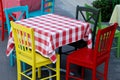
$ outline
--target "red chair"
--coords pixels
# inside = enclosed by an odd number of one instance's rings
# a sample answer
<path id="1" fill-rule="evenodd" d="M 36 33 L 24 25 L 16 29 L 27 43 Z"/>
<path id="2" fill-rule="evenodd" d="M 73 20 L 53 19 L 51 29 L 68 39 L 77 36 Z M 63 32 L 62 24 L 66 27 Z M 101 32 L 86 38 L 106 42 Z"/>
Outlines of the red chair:
<path id="1" fill-rule="evenodd" d="M 67 56 L 66 73 L 66 80 L 71 80 L 68 78 L 74 78 L 76 80 L 83 80 L 84 76 L 83 73 L 84 75 L 84 69 L 87 68 L 92 70 L 92 80 L 97 80 L 97 77 L 96 76 L 98 72 L 98 75 L 102 75 L 99 77 L 98 78 L 102 78 L 100 77 L 102 76 L 104 80 L 107 80 L 108 68 L 108 64 L 110 56 L 110 52 L 112 44 L 112 43 L 114 36 L 115 31 L 118 25 L 117 23 L 114 24 L 104 29 L 100 30 L 99 29 L 96 37 L 96 43 L 94 49 L 90 49 L 86 48 L 78 49 L 78 50 L 73 52 Z M 70 69 L 70 65 L 73 64 L 74 64 L 82 67 L 82 71 L 81 76 L 80 78 L 76 77 L 77 76 L 70 75 L 71 70 Z M 104 63 L 104 68 L 103 72 L 101 71 L 102 72 L 97 71 L 97 67 L 102 64 Z"/>
<path id="2" fill-rule="evenodd" d="M 2 42 L 4 39 L 4 34 L 5 30 L 4 30 L 5 18 L 3 10 L 3 7 L 2 0 L 0 0 L 0 16 L 1 26 L 0 24 L 1 27 L 0 28 L 2 37 L 1 35 Z"/>
<path id="3" fill-rule="evenodd" d="M 5 25 L 6 19 L 4 13 L 3 5 L 2 0 L 0 0 L 0 23 L 1 21 L 0 25 L 1 35 L 1 39 L 3 42 L 4 38 L 4 33 L 8 30 L 5 30 Z M 16 17 L 16 15 L 14 14 L 12 15 Z M 10 19 L 11 20 L 13 20 L 11 16 Z"/>

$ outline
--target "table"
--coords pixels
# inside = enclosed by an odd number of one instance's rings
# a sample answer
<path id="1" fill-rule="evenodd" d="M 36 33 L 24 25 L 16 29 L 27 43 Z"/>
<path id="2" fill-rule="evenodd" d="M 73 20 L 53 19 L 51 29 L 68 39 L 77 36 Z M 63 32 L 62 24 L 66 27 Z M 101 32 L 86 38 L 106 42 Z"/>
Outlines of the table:
<path id="1" fill-rule="evenodd" d="M 92 41 L 91 28 L 89 23 L 80 21 L 66 17 L 55 14 L 46 14 L 48 15 L 44 15 L 31 18 L 25 19 L 19 20 L 21 21 L 16 21 L 16 23 L 21 24 L 25 26 L 30 27 L 34 29 L 35 43 L 36 47 L 36 51 L 40 53 L 44 56 L 50 58 L 50 59 L 53 63 L 57 60 L 56 59 L 55 49 L 61 46 L 77 41 L 82 39 L 86 41 L 88 41 L 88 48 L 92 48 Z M 14 48 L 14 43 L 12 35 L 12 32 L 10 32 L 10 34 L 9 38 L 6 52 L 7 56 L 9 56 L 11 52 Z"/>
<path id="2" fill-rule="evenodd" d="M 109 23 L 113 23 L 117 22 L 120 27 L 120 5 L 116 5 L 114 9 L 111 17 Z"/>

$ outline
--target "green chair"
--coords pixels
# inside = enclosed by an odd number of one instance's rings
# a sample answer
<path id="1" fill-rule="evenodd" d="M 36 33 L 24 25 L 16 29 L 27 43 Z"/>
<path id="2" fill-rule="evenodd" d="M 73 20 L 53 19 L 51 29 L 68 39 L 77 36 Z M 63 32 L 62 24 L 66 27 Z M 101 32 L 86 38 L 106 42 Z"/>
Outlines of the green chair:
<path id="1" fill-rule="evenodd" d="M 102 29 L 106 27 L 107 27 L 107 25 L 103 25 L 101 21 L 101 12 L 100 10 L 99 15 L 97 26 L 97 31 L 98 29 Z M 85 4 L 85 7 L 92 8 L 96 9 L 96 8 L 87 4 Z M 86 16 L 88 19 L 91 15 L 91 13 L 87 12 L 86 11 Z M 90 20 L 89 22 L 93 24 L 92 20 L 91 22 Z"/>
<path id="2" fill-rule="evenodd" d="M 117 41 L 115 45 L 117 46 L 113 46 L 112 49 L 117 49 L 117 55 L 116 55 L 118 59 L 120 56 L 120 31 L 118 30 L 116 30 L 114 37 L 117 38 Z M 100 29 L 102 29 L 106 27 L 108 26 L 104 24 L 102 24 L 101 20 L 102 22 L 101 17 L 102 15 L 100 11 L 97 27 L 98 25 L 97 30 Z M 94 8 L 96 8 L 87 4 L 85 4 L 85 7 Z M 87 12 L 86 13 L 87 18 L 89 18 L 90 15 L 91 17 L 91 13 Z M 92 23 L 91 21 L 90 23 Z M 114 43 L 115 43 L 115 42 L 114 41 Z"/>

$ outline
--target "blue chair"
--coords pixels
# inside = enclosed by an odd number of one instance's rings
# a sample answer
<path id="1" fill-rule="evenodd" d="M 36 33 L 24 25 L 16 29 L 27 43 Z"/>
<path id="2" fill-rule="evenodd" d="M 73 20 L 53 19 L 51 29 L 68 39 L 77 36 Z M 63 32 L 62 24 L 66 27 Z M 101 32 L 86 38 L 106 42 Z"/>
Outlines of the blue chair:
<path id="1" fill-rule="evenodd" d="M 54 4 L 55 6 L 54 0 L 41 0 L 41 5 L 40 10 L 36 10 L 31 12 L 29 12 L 29 17 L 39 16 L 42 15 L 50 13 L 53 13 L 54 11 Z"/>
<path id="2" fill-rule="evenodd" d="M 17 6 L 15 7 L 9 8 L 5 8 L 5 10 L 6 22 L 8 31 L 8 35 L 9 35 L 11 27 L 10 23 L 10 19 L 9 16 L 11 16 L 12 17 L 14 21 L 20 20 L 24 18 L 28 18 L 28 6 Z M 17 13 L 15 12 L 20 12 L 20 14 L 21 15 L 17 16 L 17 18 L 13 16 L 13 13 Z"/>
<path id="3" fill-rule="evenodd" d="M 28 18 L 28 6 L 14 6 L 16 7 L 9 8 L 5 8 L 5 9 L 6 23 L 8 31 L 8 36 L 10 34 L 11 26 L 10 22 L 10 18 L 8 17 L 12 17 L 14 21 L 20 20 L 24 18 Z M 15 51 L 13 51 L 10 55 L 10 65 L 13 66 L 14 66 L 15 60 L 14 61 L 15 57 Z M 16 16 L 18 17 L 14 17 L 13 14 L 13 13 L 17 13 L 16 12 L 20 14 L 18 15 Z M 23 70 L 25 70 L 25 64 L 23 64 Z"/>

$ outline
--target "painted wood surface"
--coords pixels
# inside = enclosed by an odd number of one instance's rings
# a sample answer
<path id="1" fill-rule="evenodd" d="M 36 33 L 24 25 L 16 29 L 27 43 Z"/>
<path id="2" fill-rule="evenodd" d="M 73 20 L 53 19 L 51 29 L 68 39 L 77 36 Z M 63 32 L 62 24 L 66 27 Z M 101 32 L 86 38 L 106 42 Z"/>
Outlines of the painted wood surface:
<path id="1" fill-rule="evenodd" d="M 95 0 L 61 0 L 62 3 L 61 8 L 66 10 L 72 14 L 73 15 L 75 15 L 76 7 L 77 5 L 84 6 L 85 3 L 92 5 L 90 4 Z"/>
<path id="2" fill-rule="evenodd" d="M 8 8 L 21 5 L 28 5 L 29 9 L 29 11 L 33 11 L 41 8 L 40 7 L 41 0 L 3 0 L 3 4 L 4 8 Z"/>

